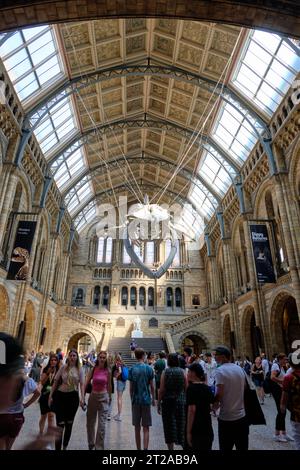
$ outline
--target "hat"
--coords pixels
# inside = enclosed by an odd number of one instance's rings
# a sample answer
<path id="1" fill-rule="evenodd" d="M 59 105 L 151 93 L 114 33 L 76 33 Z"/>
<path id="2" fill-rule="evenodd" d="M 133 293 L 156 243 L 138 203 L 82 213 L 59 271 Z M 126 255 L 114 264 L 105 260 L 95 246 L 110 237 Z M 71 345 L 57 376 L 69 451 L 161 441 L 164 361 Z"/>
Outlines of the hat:
<path id="1" fill-rule="evenodd" d="M 24 368 L 24 360 L 23 351 L 21 346 L 19 342 L 13 337 L 5 333 L 0 332 L 0 376 L 6 376 L 11 375 L 15 372 L 19 370 Z"/>
<path id="2" fill-rule="evenodd" d="M 231 354 L 230 349 L 225 346 L 220 346 L 216 347 L 215 351 L 216 355 L 223 355 L 227 358 L 230 358 Z"/>
<path id="3" fill-rule="evenodd" d="M 296 351 L 292 353 L 289 353 L 288 357 L 288 361 L 291 366 L 291 367 L 296 366 L 300 366 L 300 354 L 297 354 L 297 351 Z"/>
<path id="4" fill-rule="evenodd" d="M 205 374 L 202 366 L 201 365 L 201 364 L 195 362 L 193 363 L 187 367 L 190 371 L 195 372 L 196 376 L 201 379 L 202 378 L 204 378 Z"/>

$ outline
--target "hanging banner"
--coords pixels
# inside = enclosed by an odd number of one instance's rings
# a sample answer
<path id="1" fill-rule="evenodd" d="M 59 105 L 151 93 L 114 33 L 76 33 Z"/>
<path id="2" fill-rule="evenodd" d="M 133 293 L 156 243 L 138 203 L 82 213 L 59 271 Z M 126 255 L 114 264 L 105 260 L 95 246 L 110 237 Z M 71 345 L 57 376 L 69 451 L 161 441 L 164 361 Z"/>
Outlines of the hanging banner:
<path id="1" fill-rule="evenodd" d="M 27 280 L 29 269 L 29 265 L 31 249 L 36 227 L 36 221 L 19 221 L 15 240 L 14 247 L 12 253 L 8 272 L 7 279 L 14 280 Z"/>
<path id="2" fill-rule="evenodd" d="M 267 226 L 263 224 L 259 224 L 252 225 L 251 223 L 250 229 L 252 244 L 253 251 L 255 262 L 258 283 L 274 283 L 276 282 L 273 264 L 270 247 Z"/>

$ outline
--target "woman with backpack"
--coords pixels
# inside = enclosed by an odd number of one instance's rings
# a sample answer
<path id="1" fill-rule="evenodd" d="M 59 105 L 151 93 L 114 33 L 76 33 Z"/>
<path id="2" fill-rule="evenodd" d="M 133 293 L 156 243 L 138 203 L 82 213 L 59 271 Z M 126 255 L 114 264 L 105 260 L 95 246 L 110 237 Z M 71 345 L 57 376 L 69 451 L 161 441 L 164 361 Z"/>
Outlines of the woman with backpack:
<path id="1" fill-rule="evenodd" d="M 114 420 L 117 421 L 121 421 L 122 403 L 122 401 L 123 393 L 126 387 L 126 381 L 128 377 L 128 370 L 123 361 L 121 356 L 117 355 L 115 359 L 115 363 L 112 370 L 113 377 L 116 379 L 117 401 L 117 403 L 118 413 L 114 416 Z"/>
<path id="2" fill-rule="evenodd" d="M 108 366 L 107 353 L 106 351 L 100 351 L 99 353 L 94 367 L 87 377 L 85 391 L 91 382 L 91 391 L 88 402 L 87 411 L 87 433 L 89 450 L 104 450 L 104 444 L 106 424 L 107 417 L 110 401 L 111 403 L 111 372 Z M 97 432 L 96 429 L 96 422 L 98 418 Z"/>

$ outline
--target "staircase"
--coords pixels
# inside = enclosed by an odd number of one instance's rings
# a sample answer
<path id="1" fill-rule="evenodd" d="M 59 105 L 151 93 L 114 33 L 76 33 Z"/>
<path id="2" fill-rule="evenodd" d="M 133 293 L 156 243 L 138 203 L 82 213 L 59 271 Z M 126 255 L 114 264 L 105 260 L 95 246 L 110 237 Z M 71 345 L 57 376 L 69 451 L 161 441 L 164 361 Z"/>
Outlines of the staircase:
<path id="1" fill-rule="evenodd" d="M 121 353 L 124 363 L 129 367 L 130 367 L 137 362 L 135 358 L 131 360 L 131 355 L 130 346 L 131 338 L 127 337 L 115 337 L 110 339 L 108 346 L 108 351 L 111 353 Z M 160 338 L 139 338 L 134 340 L 139 348 L 143 348 L 145 352 L 150 352 L 156 354 L 163 350 L 167 352 L 167 347 L 165 342 Z"/>

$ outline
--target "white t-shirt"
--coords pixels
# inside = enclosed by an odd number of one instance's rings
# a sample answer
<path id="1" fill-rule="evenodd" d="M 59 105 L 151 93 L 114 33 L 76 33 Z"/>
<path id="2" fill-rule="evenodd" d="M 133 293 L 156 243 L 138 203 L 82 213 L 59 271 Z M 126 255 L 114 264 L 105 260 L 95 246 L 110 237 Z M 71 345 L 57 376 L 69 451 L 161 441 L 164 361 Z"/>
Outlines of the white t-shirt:
<path id="1" fill-rule="evenodd" d="M 264 373 L 264 378 L 266 375 L 269 371 L 269 361 L 265 358 L 263 359 L 262 360 L 262 366 Z"/>
<path id="2" fill-rule="evenodd" d="M 8 409 L 0 411 L 0 414 L 13 414 L 22 413 L 24 412 L 24 408 L 23 403 L 24 398 L 34 393 L 37 388 L 37 385 L 35 381 L 31 378 L 27 378 L 24 384 L 22 393 L 20 398 L 11 406 Z"/>
<path id="3" fill-rule="evenodd" d="M 246 381 L 245 373 L 241 367 L 231 363 L 225 363 L 216 369 L 216 380 L 215 378 L 216 385 L 224 385 L 224 393 L 220 405 L 220 410 L 219 419 L 226 421 L 235 421 L 245 417 L 244 400 L 244 393 Z"/>
<path id="4" fill-rule="evenodd" d="M 282 367 L 281 369 L 278 363 L 273 363 L 271 370 L 271 372 L 276 371 L 277 373 L 280 372 L 276 377 L 276 378 L 281 379 L 283 379 L 286 374 L 285 370 Z"/>

